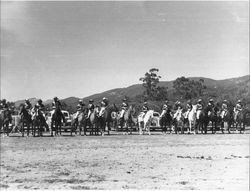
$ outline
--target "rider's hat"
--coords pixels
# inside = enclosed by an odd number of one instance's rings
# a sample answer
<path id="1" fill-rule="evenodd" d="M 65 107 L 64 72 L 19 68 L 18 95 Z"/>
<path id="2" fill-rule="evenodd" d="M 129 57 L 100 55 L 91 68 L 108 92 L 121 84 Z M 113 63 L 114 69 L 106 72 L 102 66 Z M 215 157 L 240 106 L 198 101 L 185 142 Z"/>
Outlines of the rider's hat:
<path id="1" fill-rule="evenodd" d="M 176 101 L 175 104 L 178 105 L 182 103 L 180 101 Z"/>
<path id="2" fill-rule="evenodd" d="M 124 102 L 128 100 L 125 98 L 124 97 L 122 101 L 124 101 Z"/>
<path id="3" fill-rule="evenodd" d="M 42 103 L 42 100 L 40 99 L 39 98 L 38 103 Z"/>
<path id="4" fill-rule="evenodd" d="M 90 98 L 89 103 L 93 103 L 94 101 L 95 100 L 91 99 Z"/>
<path id="5" fill-rule="evenodd" d="M 37 104 L 35 104 L 35 108 L 38 108 L 40 106 Z"/>
<path id="6" fill-rule="evenodd" d="M 227 103 L 228 101 L 227 100 L 223 100 L 223 103 Z"/>
<path id="7" fill-rule="evenodd" d="M 81 103 L 84 101 L 81 99 L 78 101 Z"/>
<path id="8" fill-rule="evenodd" d="M 209 102 L 214 102 L 214 100 L 212 99 L 210 99 Z"/>
<path id="9" fill-rule="evenodd" d="M 52 109 L 56 109 L 56 107 L 54 106 L 52 106 Z"/>
<path id="10" fill-rule="evenodd" d="M 241 100 L 238 100 L 237 103 L 241 103 Z"/>
<path id="11" fill-rule="evenodd" d="M 55 100 L 58 100 L 58 98 L 56 97 L 52 98 Z"/>
<path id="12" fill-rule="evenodd" d="M 187 104 L 191 104 L 191 100 L 189 100 L 188 99 Z"/>
<path id="13" fill-rule="evenodd" d="M 145 102 L 144 101 L 143 105 L 147 105 L 149 103 Z"/>
<path id="14" fill-rule="evenodd" d="M 165 100 L 166 105 L 169 101 L 167 100 Z"/>
<path id="15" fill-rule="evenodd" d="M 202 102 L 202 99 L 200 99 L 199 98 L 198 103 Z"/>
<path id="16" fill-rule="evenodd" d="M 5 103 L 6 101 L 6 99 L 3 99 L 2 102 Z"/>

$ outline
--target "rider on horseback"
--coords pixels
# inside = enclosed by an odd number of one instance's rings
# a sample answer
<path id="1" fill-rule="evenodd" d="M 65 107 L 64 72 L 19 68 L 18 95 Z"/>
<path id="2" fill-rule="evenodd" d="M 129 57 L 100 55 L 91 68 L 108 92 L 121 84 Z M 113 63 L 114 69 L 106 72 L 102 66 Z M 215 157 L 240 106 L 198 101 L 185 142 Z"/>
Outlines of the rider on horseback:
<path id="1" fill-rule="evenodd" d="M 175 104 L 176 109 L 177 108 L 173 118 L 175 119 L 178 115 L 178 114 L 182 113 L 183 108 L 180 101 L 177 101 Z"/>
<path id="2" fill-rule="evenodd" d="M 213 108 L 214 106 L 214 100 L 212 99 L 210 99 L 208 103 L 208 107 L 209 107 Z"/>
<path id="3" fill-rule="evenodd" d="M 241 100 L 238 100 L 236 106 L 234 107 L 235 117 L 237 119 L 239 113 L 243 110 L 243 106 Z"/>
<path id="4" fill-rule="evenodd" d="M 221 115 L 222 120 L 223 119 L 228 111 L 228 101 L 226 100 L 224 100 L 221 107 L 222 110 Z"/>
<path id="5" fill-rule="evenodd" d="M 80 99 L 78 105 L 76 106 L 80 106 L 80 107 L 83 112 L 85 104 L 82 99 Z"/>
<path id="6" fill-rule="evenodd" d="M 8 105 L 6 101 L 6 99 L 3 99 L 1 102 L 0 106 L 0 110 L 4 110 L 8 109 Z"/>
<path id="7" fill-rule="evenodd" d="M 142 118 L 144 118 L 144 117 L 149 110 L 148 103 L 145 101 L 143 104 L 142 110 L 141 114 L 142 112 Z"/>
<path id="8" fill-rule="evenodd" d="M 187 107 L 187 111 L 185 117 L 187 119 L 189 114 L 192 109 L 192 104 L 190 100 L 187 101 L 186 109 Z"/>
<path id="9" fill-rule="evenodd" d="M 45 107 L 42 100 L 40 99 L 39 99 L 37 104 L 34 106 L 37 106 L 39 116 L 40 115 L 41 115 L 42 123 L 45 124 L 46 124 L 45 115 Z"/>
<path id="10" fill-rule="evenodd" d="M 52 117 L 56 110 L 57 110 L 62 117 L 63 119 L 64 124 L 66 122 L 65 117 L 61 111 L 62 105 L 60 101 L 57 97 L 54 97 L 53 100 L 52 104 L 52 108 L 54 108 L 54 110 L 52 112 Z"/>
<path id="11" fill-rule="evenodd" d="M 197 103 L 197 116 L 196 116 L 198 120 L 200 116 L 201 111 L 202 113 L 203 108 L 202 99 L 199 99 Z"/>
<path id="12" fill-rule="evenodd" d="M 27 99 L 25 99 L 25 105 L 24 105 L 26 110 L 29 112 L 31 111 L 32 107 L 32 106 L 29 100 Z"/>
<path id="13" fill-rule="evenodd" d="M 124 97 L 123 101 L 120 114 L 120 118 L 123 119 L 125 112 L 128 108 L 129 106 L 127 102 L 127 99 L 125 98 Z"/>
<path id="14" fill-rule="evenodd" d="M 88 114 L 87 118 L 89 118 L 91 113 L 94 111 L 95 107 L 93 103 L 94 102 L 93 99 L 91 99 L 89 100 L 88 109 Z"/>
<path id="15" fill-rule="evenodd" d="M 41 99 L 39 99 L 37 104 L 36 104 L 41 112 L 44 113 L 45 111 L 45 107 Z"/>
<path id="16" fill-rule="evenodd" d="M 102 100 L 101 104 L 101 108 L 99 112 L 99 116 L 102 116 L 104 112 L 108 105 L 108 100 L 105 96 Z"/>
<path id="17" fill-rule="evenodd" d="M 210 99 L 207 106 L 208 117 L 210 114 L 208 113 L 212 113 L 215 106 L 214 105 L 214 100 L 212 99 Z"/>
<path id="18" fill-rule="evenodd" d="M 168 100 L 166 100 L 162 108 L 162 110 L 166 111 L 166 112 L 162 112 L 160 116 L 161 119 L 165 113 L 169 111 L 170 109 L 170 107 L 168 103 L 169 103 Z"/>

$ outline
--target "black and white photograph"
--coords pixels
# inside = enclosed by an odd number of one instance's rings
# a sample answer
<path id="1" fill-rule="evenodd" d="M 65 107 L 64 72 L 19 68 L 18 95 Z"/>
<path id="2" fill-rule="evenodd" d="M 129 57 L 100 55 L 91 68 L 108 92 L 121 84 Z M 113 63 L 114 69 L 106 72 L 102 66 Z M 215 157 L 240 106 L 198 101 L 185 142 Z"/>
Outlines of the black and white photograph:
<path id="1" fill-rule="evenodd" d="M 0 5 L 0 137 L 0 190 L 217 190 L 248 191 L 250 173 L 250 101 L 249 32 L 249 1 L 182 0 L 170 1 L 35 1 L 19 1 L 1 0 Z"/>

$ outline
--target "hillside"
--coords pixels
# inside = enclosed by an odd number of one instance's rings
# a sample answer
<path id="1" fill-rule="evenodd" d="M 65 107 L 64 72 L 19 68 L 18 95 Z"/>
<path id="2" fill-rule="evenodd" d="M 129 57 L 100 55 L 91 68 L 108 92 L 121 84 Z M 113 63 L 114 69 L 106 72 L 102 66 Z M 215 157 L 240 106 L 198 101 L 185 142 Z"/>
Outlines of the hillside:
<path id="1" fill-rule="evenodd" d="M 247 99 L 246 95 L 250 95 L 249 91 L 250 85 L 250 76 L 248 75 L 242 77 L 226 79 L 222 80 L 214 80 L 209 78 L 197 77 L 193 77 L 188 79 L 197 81 L 195 80 L 203 79 L 204 83 L 207 87 L 207 97 L 213 97 L 219 100 L 226 99 L 232 100 L 240 98 Z M 132 102 L 139 102 L 135 98 L 143 93 L 144 89 L 142 84 L 136 84 L 125 88 L 118 88 L 110 90 L 83 98 L 84 103 L 88 103 L 88 99 L 93 99 L 97 103 L 101 101 L 103 97 L 107 97 L 111 102 L 120 105 L 122 100 L 125 96 L 129 97 Z M 76 105 L 78 104 L 79 98 L 77 97 L 70 97 L 62 100 L 69 111 L 75 111 Z M 161 81 L 158 86 L 163 86 L 168 88 L 169 95 L 169 99 L 175 101 L 176 98 L 171 96 L 171 94 L 173 91 L 173 81 Z M 52 100 L 48 100 L 44 102 L 46 106 L 51 106 Z M 37 98 L 30 98 L 32 105 L 33 105 L 37 102 Z M 24 100 L 20 100 L 15 102 L 15 106 L 18 107 Z"/>

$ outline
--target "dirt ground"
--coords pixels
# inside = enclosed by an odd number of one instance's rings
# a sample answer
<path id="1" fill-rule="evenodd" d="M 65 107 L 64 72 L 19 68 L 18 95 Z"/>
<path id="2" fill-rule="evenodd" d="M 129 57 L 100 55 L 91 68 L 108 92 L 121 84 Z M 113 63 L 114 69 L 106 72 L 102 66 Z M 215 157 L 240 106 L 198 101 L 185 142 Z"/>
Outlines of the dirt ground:
<path id="1" fill-rule="evenodd" d="M 72 190 L 93 189 L 146 189 L 191 190 L 249 190 L 249 134 L 183 135 L 167 134 L 169 135 L 154 134 L 150 136 L 146 135 L 141 136 L 137 135 L 120 135 L 100 136 L 78 136 L 72 137 L 68 136 L 54 137 L 9 137 L 1 138 L 1 189 L 68 189 Z"/>

